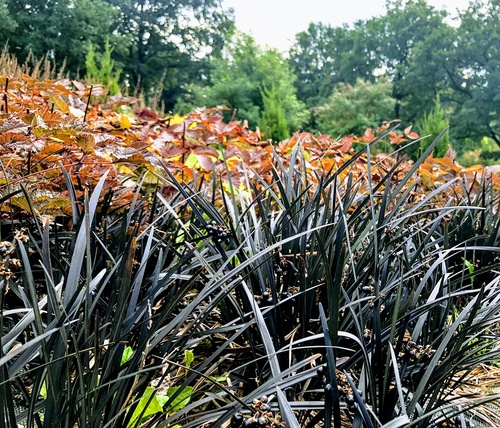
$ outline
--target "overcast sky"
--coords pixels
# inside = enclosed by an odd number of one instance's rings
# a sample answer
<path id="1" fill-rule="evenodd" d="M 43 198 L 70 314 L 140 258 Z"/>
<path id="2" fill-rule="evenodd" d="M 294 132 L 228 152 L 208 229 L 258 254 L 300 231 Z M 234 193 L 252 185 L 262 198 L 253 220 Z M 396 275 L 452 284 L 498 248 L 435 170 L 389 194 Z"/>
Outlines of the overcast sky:
<path id="1" fill-rule="evenodd" d="M 234 8 L 236 17 L 236 27 L 242 31 L 252 34 L 256 41 L 263 47 L 268 46 L 283 50 L 287 50 L 293 42 L 296 33 L 306 30 L 310 22 L 321 22 L 335 26 L 339 26 L 346 22 L 350 24 L 359 19 L 367 19 L 371 17 L 384 14 L 385 8 L 385 0 L 223 0 L 224 6 Z M 469 2 L 468 0 L 428 0 L 428 3 L 433 5 L 439 9 L 446 8 L 453 14 L 459 9 L 465 9 Z"/>

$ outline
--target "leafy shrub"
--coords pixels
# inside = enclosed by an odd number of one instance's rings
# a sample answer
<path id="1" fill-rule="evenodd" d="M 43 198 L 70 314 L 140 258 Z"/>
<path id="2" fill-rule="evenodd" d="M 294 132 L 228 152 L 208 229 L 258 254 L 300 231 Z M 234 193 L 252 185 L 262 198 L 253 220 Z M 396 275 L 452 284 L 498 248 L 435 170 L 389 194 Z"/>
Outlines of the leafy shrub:
<path id="1" fill-rule="evenodd" d="M 500 162 L 500 150 L 495 142 L 491 138 L 483 137 L 480 141 L 476 141 L 469 139 L 465 139 L 457 151 L 458 155 L 458 160 L 462 165 L 467 166 L 475 165 L 479 164 L 484 165 L 498 165 Z"/>
<path id="2" fill-rule="evenodd" d="M 330 134 L 334 136 L 354 134 L 361 135 L 368 128 L 376 129 L 383 122 L 394 118 L 395 101 L 392 97 L 392 84 L 382 78 L 376 83 L 369 82 L 359 78 L 354 85 L 339 83 L 325 105 L 312 109 L 319 132 Z"/>
<path id="3" fill-rule="evenodd" d="M 444 109 L 441 105 L 439 95 L 436 97 L 433 110 L 417 122 L 416 126 L 420 134 L 424 136 L 429 136 L 429 138 L 421 141 L 420 148 L 423 151 L 430 143 L 443 129 L 447 129 L 449 126 L 449 122 L 445 115 Z M 449 135 L 449 132 L 443 135 L 440 141 L 436 146 L 434 153 L 434 156 L 438 158 L 443 157 L 451 146 Z"/>
<path id="4" fill-rule="evenodd" d="M 289 131 L 284 108 L 280 99 L 279 95 L 273 85 L 270 89 L 264 87 L 261 89 L 261 93 L 263 104 L 263 110 L 261 116 L 261 121 L 260 125 L 267 137 L 275 141 L 281 141 L 285 139 L 289 136 Z"/>
<path id="5" fill-rule="evenodd" d="M 309 113 L 304 103 L 297 99 L 294 83 L 295 79 L 281 53 L 272 49 L 260 49 L 252 38 L 246 34 L 237 33 L 226 49 L 222 58 L 215 59 L 212 64 L 210 85 L 190 85 L 186 100 L 179 101 L 175 110 L 185 114 L 201 105 L 211 108 L 221 105 L 227 106 L 230 110 L 224 115 L 227 122 L 231 116 L 245 121 L 253 128 L 261 125 L 262 120 L 269 129 L 270 138 L 276 138 L 276 134 L 284 135 L 282 118 L 277 130 L 273 129 L 274 124 L 270 122 L 269 109 L 264 103 L 279 101 L 279 114 L 284 114 L 286 121 L 287 133 L 283 138 L 287 137 L 307 123 L 309 117 Z M 277 94 L 269 98 L 269 91 Z"/>
<path id="6" fill-rule="evenodd" d="M 102 84 L 106 88 L 109 95 L 115 95 L 121 92 L 119 82 L 121 71 L 117 70 L 114 62 L 111 57 L 113 49 L 110 46 L 109 40 L 107 40 L 104 47 L 104 51 L 100 56 L 100 60 L 96 60 L 96 53 L 91 42 L 89 42 L 87 53 L 85 60 L 86 72 L 86 78 L 89 82 Z"/>

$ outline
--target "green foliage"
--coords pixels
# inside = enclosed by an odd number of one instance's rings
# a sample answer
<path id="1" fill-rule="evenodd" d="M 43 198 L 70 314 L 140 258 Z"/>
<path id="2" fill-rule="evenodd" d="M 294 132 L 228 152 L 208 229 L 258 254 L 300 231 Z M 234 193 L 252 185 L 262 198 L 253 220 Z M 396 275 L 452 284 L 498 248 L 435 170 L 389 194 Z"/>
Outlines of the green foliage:
<path id="1" fill-rule="evenodd" d="M 167 406 L 166 411 L 169 413 L 174 413 L 182 409 L 189 404 L 191 397 L 195 388 L 188 386 L 181 389 L 181 387 L 170 387 L 167 392 L 168 400 L 165 400 L 163 404 Z M 181 392 L 178 394 L 176 393 Z"/>
<path id="2" fill-rule="evenodd" d="M 115 70 L 122 69 L 124 79 L 132 91 L 141 92 L 147 100 L 159 98 L 169 110 L 185 90 L 185 86 L 190 82 L 197 81 L 208 74 L 208 60 L 213 56 L 217 56 L 233 26 L 231 11 L 223 9 L 218 0 L 173 2 L 169 1 L 147 2 L 128 0 L 70 0 L 54 1 L 0 0 L 0 17 L 3 23 L 0 38 L 2 45 L 8 41 L 9 51 L 17 56 L 20 63 L 24 63 L 31 53 L 37 60 L 46 56 L 60 68 L 64 66 L 71 77 L 75 77 L 85 69 L 85 60 L 90 42 L 94 46 L 105 46 L 108 40 L 115 64 Z"/>
<path id="3" fill-rule="evenodd" d="M 469 261 L 464 258 L 462 258 L 462 259 L 468 270 L 471 278 L 471 282 L 473 285 L 474 279 L 474 273 L 475 267 L 473 263 Z"/>
<path id="4" fill-rule="evenodd" d="M 188 386 L 181 389 L 181 387 L 173 387 L 169 388 L 166 395 L 157 394 L 156 388 L 151 387 L 147 387 L 140 399 L 128 423 L 127 428 L 132 428 L 138 426 L 154 415 L 160 413 L 174 413 L 180 411 L 189 404 L 190 398 L 194 391 L 193 387 Z"/>
<path id="5" fill-rule="evenodd" d="M 373 18 L 366 22 L 367 33 L 376 47 L 373 53 L 377 58 L 379 68 L 383 69 L 385 74 L 393 83 L 393 96 L 396 100 L 393 117 L 407 122 L 415 120 L 415 112 L 417 116 L 422 110 L 430 110 L 437 89 L 436 75 L 426 68 L 430 60 L 418 62 L 412 60 L 422 46 L 431 56 L 441 54 L 441 49 L 434 49 L 432 42 L 436 37 L 442 37 L 443 32 L 448 28 L 444 21 L 447 14 L 445 11 L 438 11 L 424 0 L 388 0 L 386 4 L 387 10 L 386 15 Z M 430 94 L 430 98 L 427 98 L 428 105 L 420 104 L 417 112 L 413 111 L 408 100 L 412 95 L 417 99 L 422 96 L 420 84 L 415 85 L 415 80 L 406 78 L 412 72 L 426 87 L 425 94 Z M 411 68 L 417 66 L 417 71 Z"/>
<path id="6" fill-rule="evenodd" d="M 219 105 L 225 105 L 231 109 L 237 109 L 236 118 L 247 120 L 250 126 L 258 125 L 260 118 L 261 100 L 260 87 L 261 83 L 258 79 L 257 59 L 262 53 L 251 37 L 239 33 L 235 40 L 225 51 L 224 57 L 216 58 L 212 61 L 211 82 L 205 86 L 191 85 L 190 90 L 190 96 L 176 106 L 176 110 L 184 114 L 199 106 L 213 107 Z M 231 116 L 233 111 L 230 111 L 227 116 Z"/>
<path id="7" fill-rule="evenodd" d="M 297 77 L 295 83 L 298 98 L 310 107 L 314 107 L 324 104 L 338 83 L 347 83 L 354 84 L 358 78 L 374 81 L 373 71 L 378 66 L 370 52 L 373 47 L 372 43 L 365 30 L 365 26 L 359 21 L 352 28 L 346 25 L 339 27 L 333 27 L 320 23 L 311 23 L 306 31 L 297 34 L 295 43 L 290 50 L 289 65 Z"/>
<path id="8" fill-rule="evenodd" d="M 167 110 L 172 109 L 176 101 L 184 94 L 189 83 L 203 80 L 210 72 L 209 60 L 219 56 L 226 40 L 233 31 L 232 11 L 224 9 L 219 0 L 208 0 L 162 1 L 148 2 L 132 0 L 106 0 L 117 12 L 117 17 L 114 21 L 114 31 L 127 39 L 129 49 L 116 53 L 116 58 L 123 66 L 123 73 L 130 85 L 143 95 L 148 102 L 154 100 L 164 104 Z"/>
<path id="9" fill-rule="evenodd" d="M 382 123 L 393 119 L 395 101 L 392 97 L 392 84 L 382 78 L 376 83 L 358 79 L 354 85 L 339 83 L 325 105 L 315 108 L 313 112 L 318 129 L 321 133 L 327 133 L 335 136 L 353 134 L 362 136 L 367 128 L 377 129 Z"/>
<path id="10" fill-rule="evenodd" d="M 2 22 L 2 31 L 0 35 L 0 45 L 2 46 L 8 42 L 9 38 L 13 36 L 15 30 L 17 29 L 18 25 L 15 21 L 10 14 L 7 2 L 6 0 L 0 0 L 0 22 Z"/>
<path id="11" fill-rule="evenodd" d="M 155 414 L 163 411 L 162 405 L 160 403 L 153 387 L 147 387 L 139 402 L 134 411 L 126 428 L 130 428 L 138 426 L 140 422 Z"/>
<path id="12" fill-rule="evenodd" d="M 184 353 L 184 357 L 186 368 L 188 368 L 189 369 L 194 360 L 194 353 L 190 350 L 186 349 Z"/>
<path id="13" fill-rule="evenodd" d="M 7 2 L 8 10 L 10 16 L 17 26 L 14 37 L 9 38 L 8 43 L 10 52 L 14 52 L 22 64 L 32 53 L 37 58 L 42 58 L 46 55 L 60 67 L 64 65 L 67 71 L 74 77 L 78 71 L 84 70 L 88 43 L 92 42 L 95 46 L 103 46 L 108 38 L 113 46 L 125 46 L 126 40 L 122 35 L 113 33 L 113 23 L 118 15 L 117 11 L 104 0 L 87 0 L 39 1 L 16 0 Z"/>
<path id="14" fill-rule="evenodd" d="M 428 136 L 428 137 L 420 142 L 420 148 L 423 152 L 431 142 L 445 129 L 449 127 L 449 121 L 440 102 L 440 98 L 438 95 L 435 100 L 435 104 L 433 110 L 417 122 L 416 127 L 419 134 L 423 137 Z M 434 157 L 443 157 L 451 145 L 448 131 L 440 140 L 436 146 L 434 152 Z"/>
<path id="15" fill-rule="evenodd" d="M 478 140 L 487 135 L 500 147 L 500 122 L 498 118 L 499 93 L 497 89 L 500 83 L 500 69 L 498 65 L 500 61 L 500 6 L 498 2 L 482 0 L 471 2 L 467 10 L 460 14 L 460 25 L 457 31 L 458 36 L 453 50 L 444 65 L 449 77 L 449 83 L 456 97 L 455 112 L 451 118 L 453 137 L 461 139 L 470 138 Z"/>
<path id="16" fill-rule="evenodd" d="M 121 71 L 116 69 L 115 62 L 110 58 L 113 51 L 107 39 L 104 47 L 104 51 L 100 56 L 100 60 L 96 60 L 96 55 L 92 43 L 89 43 L 87 54 L 85 58 L 85 65 L 87 72 L 86 79 L 93 83 L 101 83 L 108 91 L 111 96 L 120 93 L 120 87 L 119 83 Z"/>
<path id="17" fill-rule="evenodd" d="M 290 71 L 286 62 L 280 53 L 273 49 L 262 50 L 258 47 L 252 37 L 239 33 L 228 47 L 223 58 L 215 59 L 212 64 L 211 83 L 204 87 L 192 85 L 190 98 L 176 107 L 184 113 L 198 106 L 212 107 L 223 104 L 229 108 L 226 119 L 232 116 L 232 110 L 236 109 L 236 119 L 247 120 L 250 127 L 261 125 L 265 122 L 265 126 L 269 126 L 273 138 L 289 135 L 300 128 L 307 120 L 309 115 L 304 104 L 297 99 L 294 83 L 295 77 Z M 271 119 L 272 110 L 278 113 L 282 117 Z M 285 125 L 287 130 L 285 134 Z"/>
<path id="18" fill-rule="evenodd" d="M 101 83 L 108 91 L 109 95 L 115 95 L 120 93 L 119 79 L 120 77 L 120 70 L 116 70 L 115 63 L 112 59 L 111 56 L 113 50 L 110 46 L 108 39 L 105 44 L 104 51 L 100 56 L 100 60 L 96 60 L 96 55 L 92 43 L 89 43 L 88 50 L 85 61 L 86 69 L 86 79 L 93 83 Z"/>
<path id="19" fill-rule="evenodd" d="M 279 96 L 280 103 L 284 111 L 289 133 L 292 133 L 302 128 L 308 119 L 309 114 L 304 103 L 297 99 L 296 91 L 294 84 L 296 77 L 290 70 L 287 63 L 283 57 L 284 56 L 277 51 L 270 48 L 260 52 L 256 62 L 255 73 L 252 78 L 260 82 L 259 89 L 273 88 Z M 262 96 L 260 93 L 260 107 L 263 108 Z"/>
<path id="20" fill-rule="evenodd" d="M 460 164 L 466 166 L 470 166 L 479 164 L 482 165 L 496 165 L 500 164 L 500 149 L 493 139 L 486 137 L 484 137 L 478 141 L 478 140 L 470 138 L 465 138 L 459 141 L 461 142 L 456 146 L 458 156 L 457 159 Z"/>
<path id="21" fill-rule="evenodd" d="M 285 110 L 279 93 L 278 93 L 273 85 L 269 90 L 264 87 L 261 88 L 261 93 L 263 104 L 263 110 L 261 115 L 260 126 L 266 137 L 279 142 L 289 137 L 290 133 L 286 118 Z"/>
<path id="22" fill-rule="evenodd" d="M 423 114 L 431 111 L 435 103 L 435 99 L 438 94 L 448 116 L 454 111 L 453 100 L 456 96 L 450 88 L 449 77 L 446 67 L 457 36 L 457 29 L 447 25 L 443 22 L 438 23 L 437 19 L 433 26 L 429 26 L 425 38 L 414 44 L 412 50 L 403 79 L 400 83 L 400 87 L 403 98 L 401 104 L 402 118 L 414 122 L 422 118 Z"/>
<path id="23" fill-rule="evenodd" d="M 485 0 L 473 1 L 465 12 L 460 13 L 459 26 L 449 24 L 447 11 L 437 10 L 425 0 L 388 0 L 386 4 L 386 14 L 363 21 L 359 21 L 352 27 L 347 26 L 334 28 L 320 24 L 311 24 L 307 31 L 298 34 L 294 45 L 290 51 L 290 65 L 298 77 L 296 83 L 299 99 L 305 101 L 310 108 L 324 105 L 334 86 L 340 83 L 354 83 L 357 78 L 375 81 L 378 76 L 385 76 L 393 84 L 392 97 L 396 100 L 391 118 L 399 119 L 407 126 L 422 118 L 422 113 L 432 111 L 436 95 L 440 94 L 443 106 L 449 116 L 451 127 L 450 135 L 458 144 L 468 138 L 479 140 L 485 136 L 491 137 L 500 147 L 500 130 L 497 111 L 499 101 L 496 89 L 500 80 L 497 64 L 500 60 L 499 40 L 500 36 L 500 6 L 498 2 Z M 311 126 L 316 129 L 319 125 L 312 120 Z"/>
<path id="24" fill-rule="evenodd" d="M 133 349 L 129 346 L 128 346 L 124 349 L 123 354 L 121 360 L 121 365 L 122 365 L 129 361 L 132 356 L 133 352 Z"/>

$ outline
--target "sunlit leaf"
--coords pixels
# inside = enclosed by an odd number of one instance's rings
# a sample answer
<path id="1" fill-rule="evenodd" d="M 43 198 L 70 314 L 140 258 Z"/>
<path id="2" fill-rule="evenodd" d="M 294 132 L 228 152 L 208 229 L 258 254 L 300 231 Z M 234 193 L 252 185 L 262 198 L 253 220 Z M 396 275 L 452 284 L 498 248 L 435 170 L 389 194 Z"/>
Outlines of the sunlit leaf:
<path id="1" fill-rule="evenodd" d="M 155 388 L 151 387 L 147 387 L 137 406 L 134 411 L 130 420 L 126 428 L 134 427 L 137 423 L 139 418 L 142 414 L 142 419 L 144 419 L 155 414 L 163 411 L 162 405 L 160 403 L 155 393 Z"/>
<path id="2" fill-rule="evenodd" d="M 190 386 L 185 386 L 182 390 L 178 396 L 170 403 L 169 403 L 166 411 L 169 413 L 173 413 L 182 409 L 189 403 L 194 390 L 194 388 Z M 169 398 L 173 396 L 181 387 L 169 387 L 167 394 Z"/>
<path id="3" fill-rule="evenodd" d="M 192 363 L 194 360 L 194 354 L 191 350 L 187 350 L 187 348 L 184 352 L 185 364 L 187 368 L 190 368 Z"/>
<path id="4" fill-rule="evenodd" d="M 133 349 L 129 346 L 128 346 L 124 349 L 121 360 L 121 365 L 125 364 L 131 358 L 133 354 Z"/>

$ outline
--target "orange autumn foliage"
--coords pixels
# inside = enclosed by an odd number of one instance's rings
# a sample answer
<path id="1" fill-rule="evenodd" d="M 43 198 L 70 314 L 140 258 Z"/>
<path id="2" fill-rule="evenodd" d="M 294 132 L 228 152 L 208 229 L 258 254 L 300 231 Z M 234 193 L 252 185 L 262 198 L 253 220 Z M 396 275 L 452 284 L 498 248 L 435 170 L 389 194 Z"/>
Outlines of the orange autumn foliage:
<path id="1" fill-rule="evenodd" d="M 134 115 L 124 112 L 121 107 L 130 108 L 136 102 L 135 98 L 118 95 L 110 97 L 102 104 L 89 104 L 89 95 L 102 97 L 105 91 L 98 85 L 90 87 L 76 81 L 37 81 L 24 74 L 20 79 L 0 77 L 0 194 L 3 202 L 0 209 L 3 216 L 8 218 L 29 210 L 28 196 L 37 215 L 70 213 L 71 202 L 63 169 L 67 172 L 80 202 L 85 191 L 93 188 L 105 172 L 109 171 L 103 194 L 113 191 L 115 207 L 126 206 L 136 193 L 133 184 L 146 173 L 148 183 L 153 184 L 164 177 L 164 165 L 178 180 L 210 183 L 213 176 L 240 189 L 257 175 L 268 183 L 272 183 L 272 171 L 278 159 L 287 169 L 294 160 L 294 168 L 306 173 L 310 184 L 314 185 L 326 174 L 336 171 L 354 155 L 353 143 L 370 143 L 389 129 L 393 122 L 384 123 L 376 132 L 368 129 L 362 137 L 349 136 L 336 140 L 327 135 L 316 136 L 306 132 L 297 132 L 288 139 L 274 145 L 264 139 L 258 130 L 252 130 L 244 123 L 223 121 L 223 107 L 194 110 L 180 123 L 171 124 L 171 117 L 162 118 L 148 109 L 137 110 Z M 462 168 L 455 162 L 451 153 L 442 159 L 429 158 L 418 170 L 414 180 L 418 180 L 420 189 L 427 193 L 451 178 L 459 178 L 471 188 L 478 185 L 484 172 L 480 167 Z M 364 191 L 368 182 L 367 167 L 370 161 L 371 179 L 375 183 L 391 169 L 398 156 L 379 154 L 368 160 L 365 155 L 360 157 L 351 168 L 341 173 L 341 179 L 349 174 L 360 183 L 359 191 Z M 393 146 L 420 137 L 409 127 L 402 132 L 390 131 L 386 137 Z M 403 160 L 393 174 L 392 179 L 397 182 L 411 167 L 411 161 Z M 292 156 L 298 147 L 304 156 Z M 498 187 L 500 179 L 494 176 L 494 184 Z M 253 180 L 259 187 L 263 181 Z"/>

